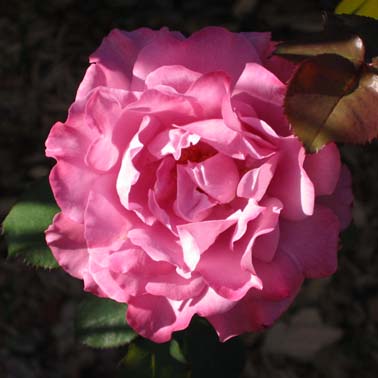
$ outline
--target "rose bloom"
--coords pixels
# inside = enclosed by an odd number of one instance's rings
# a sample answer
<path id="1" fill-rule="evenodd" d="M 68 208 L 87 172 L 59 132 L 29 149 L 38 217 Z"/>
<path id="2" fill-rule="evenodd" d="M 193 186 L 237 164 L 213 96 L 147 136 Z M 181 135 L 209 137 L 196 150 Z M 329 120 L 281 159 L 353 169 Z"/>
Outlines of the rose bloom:
<path id="1" fill-rule="evenodd" d="M 199 31 L 187 38 L 181 34 L 164 29 L 157 31 L 144 28 L 131 32 L 113 30 L 90 59 L 90 64 L 65 121 L 54 124 L 46 143 L 46 155 L 57 160 L 50 176 L 51 187 L 61 211 L 46 232 L 46 240 L 59 264 L 71 275 L 83 280 L 85 291 L 128 304 L 127 321 L 139 334 L 156 342 L 165 342 L 171 338 L 172 332 L 186 328 L 194 314 L 206 317 L 223 341 L 247 331 L 256 331 L 271 325 L 286 310 L 297 294 L 305 278 L 325 277 L 336 271 L 339 232 L 349 224 L 352 197 L 350 177 L 346 168 L 341 166 L 339 153 L 335 144 L 329 144 L 317 154 L 307 155 L 300 141 L 293 134 L 283 112 L 283 102 L 287 81 L 294 66 L 280 58 L 271 56 L 274 46 L 268 33 L 232 33 L 222 28 L 211 27 Z"/>

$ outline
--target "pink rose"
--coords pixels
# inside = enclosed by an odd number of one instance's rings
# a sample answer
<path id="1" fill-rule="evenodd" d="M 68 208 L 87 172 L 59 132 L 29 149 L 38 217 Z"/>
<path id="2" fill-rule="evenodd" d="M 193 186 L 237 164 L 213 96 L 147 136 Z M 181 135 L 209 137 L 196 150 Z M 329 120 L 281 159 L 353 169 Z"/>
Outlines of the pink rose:
<path id="1" fill-rule="evenodd" d="M 331 143 L 316 155 L 306 155 L 302 144 L 292 134 L 283 113 L 283 98 L 292 66 L 279 58 L 270 57 L 273 46 L 268 33 L 231 33 L 223 28 L 205 28 L 187 38 L 175 31 L 142 29 L 132 32 L 113 30 L 94 54 L 66 121 L 54 124 L 46 143 L 46 154 L 58 161 L 50 174 L 50 183 L 61 211 L 46 232 L 47 242 L 60 265 L 71 275 L 84 280 L 84 289 L 97 295 L 128 304 L 127 321 L 139 334 L 159 343 L 170 339 L 172 332 L 186 328 L 195 313 L 207 318 L 223 341 L 242 332 L 258 330 L 272 324 L 295 298 L 304 279 L 329 276 L 337 269 L 338 232 L 349 224 L 352 197 L 349 173 L 341 164 L 337 147 Z"/>

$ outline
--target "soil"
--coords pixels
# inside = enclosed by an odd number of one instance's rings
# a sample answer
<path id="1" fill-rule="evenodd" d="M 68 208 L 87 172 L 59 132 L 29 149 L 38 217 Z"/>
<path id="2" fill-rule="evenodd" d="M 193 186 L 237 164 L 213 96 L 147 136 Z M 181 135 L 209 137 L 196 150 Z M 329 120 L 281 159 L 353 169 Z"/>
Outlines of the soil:
<path id="1" fill-rule="evenodd" d="M 221 25 L 235 31 L 272 31 L 275 39 L 291 38 L 304 32 L 320 28 L 321 10 L 332 10 L 338 1 L 263 0 L 213 1 L 155 0 L 82 0 L 15 0 L 2 5 L 0 19 L 0 222 L 29 183 L 47 174 L 52 164 L 44 156 L 44 141 L 52 124 L 58 120 L 63 121 L 87 66 L 88 56 L 99 44 L 102 38 L 114 27 L 131 30 L 141 26 L 156 28 L 166 26 L 188 34 L 206 25 Z M 338 271 L 332 278 L 307 282 L 291 309 L 274 327 L 263 333 L 243 336 L 249 353 L 244 378 L 261 377 L 352 377 L 356 376 L 375 377 L 378 370 L 378 232 L 378 144 L 374 142 L 365 146 L 342 146 L 342 157 L 352 171 L 355 197 L 354 223 L 343 236 Z M 116 377 L 118 363 L 125 352 L 124 348 L 98 351 L 81 345 L 74 337 L 73 310 L 82 290 L 80 283 L 59 270 L 49 271 L 37 270 L 13 259 L 6 259 L 5 241 L 0 238 L 0 378 L 87 378 Z"/>

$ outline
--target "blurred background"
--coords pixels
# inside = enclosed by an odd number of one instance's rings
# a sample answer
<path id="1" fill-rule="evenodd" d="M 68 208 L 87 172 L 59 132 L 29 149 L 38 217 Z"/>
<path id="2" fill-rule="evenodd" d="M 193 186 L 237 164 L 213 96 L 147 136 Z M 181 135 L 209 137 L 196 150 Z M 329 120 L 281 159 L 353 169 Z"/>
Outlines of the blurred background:
<path id="1" fill-rule="evenodd" d="M 99 46 L 101 39 L 114 27 L 130 30 L 143 26 L 158 28 L 165 26 L 188 34 L 207 25 L 220 25 L 235 31 L 271 31 L 275 40 L 294 38 L 304 32 L 321 29 L 321 11 L 332 11 L 339 1 L 293 0 L 132 0 L 48 0 L 15 0 L 2 3 L 0 18 L 0 222 L 29 183 L 48 174 L 52 163 L 44 158 L 44 141 L 52 124 L 58 120 L 63 121 L 87 66 L 88 56 Z M 331 278 L 307 282 L 292 308 L 273 328 L 261 334 L 244 336 L 248 354 L 244 377 L 352 377 L 362 374 L 366 377 L 375 377 L 378 370 L 378 232 L 378 144 L 374 142 L 366 146 L 342 146 L 343 158 L 353 172 L 355 198 L 354 225 L 343 235 L 338 272 Z M 81 284 L 61 271 L 39 271 L 16 260 L 7 260 L 4 240 L 0 238 L 0 378 L 86 378 L 117 377 L 117 363 L 125 353 L 125 348 L 101 351 L 90 349 L 75 341 L 73 325 L 74 307 L 81 294 Z"/>

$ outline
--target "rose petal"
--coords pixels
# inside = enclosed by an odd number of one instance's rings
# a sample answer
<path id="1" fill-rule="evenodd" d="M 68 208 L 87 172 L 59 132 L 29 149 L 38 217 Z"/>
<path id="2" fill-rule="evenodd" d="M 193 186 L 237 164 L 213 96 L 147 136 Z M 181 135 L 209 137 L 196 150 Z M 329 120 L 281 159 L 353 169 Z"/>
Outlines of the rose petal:
<path id="1" fill-rule="evenodd" d="M 177 311 L 177 315 L 172 305 L 173 302 L 164 297 L 147 294 L 142 296 L 133 297 L 128 301 L 127 322 L 138 334 L 151 340 L 157 343 L 162 343 L 171 339 L 172 332 L 186 328 L 190 322 L 193 315 L 192 311 Z"/>
<path id="2" fill-rule="evenodd" d="M 202 114 L 202 109 L 194 98 L 171 92 L 163 91 L 156 89 L 148 89 L 142 93 L 141 97 L 136 101 L 130 104 L 127 108 L 129 111 L 138 112 L 144 115 L 148 115 L 156 117 L 165 125 L 178 124 L 178 125 L 187 123 L 192 121 Z"/>
<path id="3" fill-rule="evenodd" d="M 220 295 L 231 300 L 238 300 L 244 296 L 251 287 L 262 289 L 261 280 L 255 275 L 242 269 L 240 265 L 241 256 L 241 252 L 236 250 L 232 251 L 229 247 L 230 232 L 226 232 L 219 236 L 217 240 L 202 256 L 195 270 L 200 273 L 210 287 L 211 287 Z"/>
<path id="4" fill-rule="evenodd" d="M 62 213 L 59 213 L 54 217 L 53 224 L 49 226 L 45 233 L 47 243 L 59 265 L 66 271 L 73 276 L 77 278 L 83 279 L 83 272 L 87 271 L 88 267 L 88 254 L 86 242 L 84 238 L 84 229 L 83 225 L 72 220 Z"/>
<path id="5" fill-rule="evenodd" d="M 241 265 L 243 269 L 255 273 L 254 262 L 254 257 L 268 263 L 274 258 L 278 243 L 278 235 L 279 237 L 278 226 L 279 217 L 282 207 L 282 203 L 278 200 L 274 198 L 267 198 L 257 207 L 251 200 L 249 203 L 250 207 L 246 207 L 245 212 L 247 214 L 239 219 L 240 226 L 239 232 L 233 236 L 233 248 L 238 249 L 242 251 Z M 236 240 L 242 236 L 239 242 Z"/>
<path id="6" fill-rule="evenodd" d="M 259 56 L 262 62 L 263 65 L 264 63 L 266 58 L 270 55 L 272 51 L 271 46 L 271 33 L 269 32 L 242 32 L 241 35 L 245 38 L 252 44 Z"/>
<path id="7" fill-rule="evenodd" d="M 209 215 L 213 207 L 217 205 L 217 201 L 211 198 L 197 190 L 197 184 L 195 183 L 187 172 L 187 168 L 181 165 L 177 165 L 177 198 L 174 204 L 174 210 L 177 216 L 181 217 L 181 218 L 190 222 L 195 222 L 203 220 Z"/>
<path id="8" fill-rule="evenodd" d="M 181 155 L 181 150 L 190 146 L 199 143 L 200 137 L 180 129 L 168 129 L 170 130 L 165 130 L 158 134 L 156 136 L 148 146 L 149 152 L 154 156 L 159 159 L 163 157 L 168 155 L 172 155 L 176 160 L 179 160 Z"/>
<path id="9" fill-rule="evenodd" d="M 64 160 L 60 160 L 51 170 L 49 178 L 51 187 L 58 205 L 67 216 L 78 223 L 83 223 L 84 212 L 87 204 L 89 192 L 87 188 L 93 187 L 97 177 L 96 173 L 89 171 L 89 169 L 78 164 L 66 162 Z"/>
<path id="10" fill-rule="evenodd" d="M 290 220 L 299 220 L 303 219 L 307 216 L 312 215 L 314 207 L 314 197 L 315 199 L 314 187 L 306 172 L 303 168 L 303 164 L 305 157 L 305 151 L 301 144 L 296 138 L 289 137 L 281 139 L 280 154 L 280 158 L 277 165 L 276 172 L 270 184 L 268 192 L 271 196 L 276 197 L 281 200 L 284 205 L 282 212 L 282 216 Z"/>
<path id="11" fill-rule="evenodd" d="M 246 206 L 244 207 L 239 216 L 237 222 L 231 242 L 233 244 L 242 237 L 245 233 L 247 229 L 248 222 L 258 217 L 263 210 L 263 208 L 258 205 L 256 201 L 253 199 L 248 201 Z"/>
<path id="12" fill-rule="evenodd" d="M 264 262 L 258 259 L 254 259 L 254 267 L 257 275 L 262 283 L 263 290 L 257 293 L 258 296 L 274 301 L 291 297 L 293 293 L 297 292 L 303 281 L 304 277 L 302 271 L 295 260 L 279 244 L 278 248 L 272 261 Z"/>
<path id="13" fill-rule="evenodd" d="M 133 244 L 139 247 L 147 253 L 153 261 L 165 261 L 179 267 L 183 267 L 183 259 L 182 250 L 176 239 L 172 233 L 159 223 L 157 223 L 152 226 L 144 228 L 134 228 L 128 232 L 128 237 Z"/>
<path id="14" fill-rule="evenodd" d="M 211 72 L 200 77 L 188 90 L 186 94 L 195 98 L 198 103 L 202 106 L 203 112 L 203 117 L 208 118 L 217 118 L 221 117 L 221 109 L 223 98 L 229 94 L 230 86 L 230 78 L 223 72 Z"/>
<path id="15" fill-rule="evenodd" d="M 273 301 L 260 298 L 254 298 L 252 294 L 246 296 L 231 309 L 224 313 L 212 315 L 208 319 L 215 329 L 221 342 L 224 342 L 233 337 L 241 334 L 245 332 L 257 332 L 273 325 L 273 324 L 289 306 L 297 294 L 295 293 L 288 298 L 278 301 Z"/>
<path id="16" fill-rule="evenodd" d="M 233 225 L 236 221 L 236 219 L 223 219 L 221 220 L 204 221 L 196 223 L 188 223 L 178 226 L 177 228 L 184 256 L 184 261 L 191 270 L 194 270 L 200 259 L 200 255 L 211 246 L 219 235 Z"/>
<path id="17" fill-rule="evenodd" d="M 239 93 L 244 92 L 250 96 L 261 100 L 268 104 L 273 104 L 278 106 L 282 106 L 286 90 L 286 86 L 270 71 L 259 64 L 255 63 L 247 63 L 235 86 L 233 93 L 235 96 Z"/>
<path id="18" fill-rule="evenodd" d="M 146 291 L 151 294 L 157 296 L 161 296 L 166 297 L 170 299 L 177 300 L 184 300 L 198 296 L 206 287 L 205 283 L 200 275 L 193 276 L 189 279 L 185 279 L 181 277 L 174 272 L 170 274 L 160 275 L 155 274 L 155 276 L 150 279 L 146 286 Z"/>
<path id="19" fill-rule="evenodd" d="M 127 302 L 131 296 L 146 294 L 146 284 L 155 277 L 161 275 L 166 275 L 173 270 L 172 266 L 164 262 L 156 262 L 152 260 L 141 250 L 134 247 L 131 243 L 126 241 L 120 250 L 109 253 L 109 251 L 103 250 L 90 251 L 90 270 L 95 281 L 98 286 L 107 297 L 120 302 Z"/>
<path id="20" fill-rule="evenodd" d="M 91 55 L 90 62 L 98 64 L 101 68 L 106 80 L 105 82 L 107 87 L 120 88 L 128 89 L 130 86 L 132 67 L 133 62 L 135 59 L 137 51 L 132 41 L 121 31 L 116 29 L 111 32 L 108 36 L 104 38 L 102 43 L 98 49 Z"/>
<path id="21" fill-rule="evenodd" d="M 202 140 L 223 154 L 238 159 L 244 159 L 249 155 L 254 157 L 261 158 L 261 156 L 256 154 L 256 150 L 251 146 L 243 135 L 233 130 L 226 126 L 223 120 L 219 119 L 211 119 L 207 120 L 194 122 L 181 127 L 182 128 L 192 133 L 200 136 Z"/>
<path id="22" fill-rule="evenodd" d="M 186 170 L 193 179 L 199 188 L 201 189 L 211 197 L 220 203 L 228 203 L 235 197 L 236 189 L 239 179 L 238 169 L 234 161 L 230 158 L 221 154 L 217 154 L 202 162 L 196 163 L 189 163 Z"/>
<path id="23" fill-rule="evenodd" d="M 130 326 L 135 329 L 137 333 L 144 337 L 148 338 L 155 342 L 160 343 L 170 340 L 173 332 L 185 329 L 189 324 L 193 315 L 197 313 L 202 316 L 209 316 L 213 314 L 218 314 L 227 311 L 237 303 L 223 298 L 216 293 L 210 288 L 199 296 L 190 300 L 182 301 L 176 301 L 160 296 L 144 295 L 130 298 L 128 305 L 127 317 L 127 321 Z"/>
<path id="24" fill-rule="evenodd" d="M 134 75 L 144 81 L 149 73 L 162 66 L 171 65 L 182 65 L 191 70 L 202 73 L 221 71 L 227 72 L 230 76 L 232 81 L 235 82 L 244 68 L 245 63 L 250 62 L 259 62 L 260 60 L 254 47 L 242 36 L 235 33 L 230 33 L 226 29 L 218 27 L 207 27 L 193 34 L 187 39 L 180 41 L 175 38 L 171 35 L 160 35 L 144 48 L 140 52 L 134 67 Z M 232 55 L 228 54 L 232 50 Z"/>
<path id="25" fill-rule="evenodd" d="M 338 237 L 340 229 L 340 225 L 337 218 L 331 210 L 320 206 L 316 206 L 313 216 L 307 218 L 299 222 L 281 221 L 280 226 L 281 235 L 280 242 L 280 248 L 294 260 L 302 270 L 307 278 L 317 278 L 329 276 L 335 272 L 337 268 Z"/>
<path id="26" fill-rule="evenodd" d="M 153 223 L 153 219 L 145 205 L 148 199 L 148 190 L 153 185 L 154 177 L 154 173 L 157 167 L 152 164 L 145 164 L 152 162 L 147 160 L 148 157 L 144 154 L 144 147 L 156 134 L 160 127 L 160 123 L 154 118 L 147 116 L 144 117 L 139 129 L 132 139 L 126 152 L 122 159 L 121 167 L 118 176 L 116 186 L 120 201 L 125 208 L 134 211 L 141 219 L 149 224 Z M 137 164 L 139 160 L 141 163 Z"/>
<path id="27" fill-rule="evenodd" d="M 243 176 L 239 182 L 237 188 L 237 195 L 241 197 L 254 199 L 256 201 L 260 201 L 265 194 L 274 175 L 276 169 L 277 163 L 277 158 L 278 157 L 274 156 L 269 159 L 260 166 L 250 170 L 246 173 Z"/>
<path id="28" fill-rule="evenodd" d="M 190 87 L 201 75 L 200 73 L 191 70 L 181 65 L 168 65 L 159 67 L 155 70 L 149 73 L 145 80 L 146 88 L 153 88 L 162 85 L 168 86 L 175 89 L 178 93 L 185 93 Z"/>
<path id="29" fill-rule="evenodd" d="M 317 198 L 317 203 L 328 207 L 337 215 L 340 223 L 341 229 L 342 230 L 346 229 L 349 225 L 352 219 L 353 194 L 352 191 L 352 179 L 351 174 L 348 168 L 344 165 L 342 165 L 339 179 L 333 194 L 329 196 L 322 196 Z"/>
<path id="30" fill-rule="evenodd" d="M 101 172 L 106 172 L 110 170 L 117 163 L 119 155 L 119 151 L 112 143 L 110 139 L 103 136 L 101 136 L 93 142 L 89 148 L 85 157 L 85 162 L 92 168 L 97 170 Z"/>
<path id="31" fill-rule="evenodd" d="M 313 183 L 316 196 L 324 195 L 331 195 L 334 191 L 340 175 L 341 164 L 340 159 L 340 155 L 337 146 L 333 143 L 327 145 L 316 154 L 307 155 L 303 165 L 310 179 Z"/>
<path id="32" fill-rule="evenodd" d="M 126 240 L 128 232 L 135 225 L 136 219 L 134 215 L 131 212 L 127 213 L 122 207 L 115 207 L 118 203 L 117 198 L 114 196 L 117 195 L 110 190 L 107 194 L 108 198 L 97 192 L 91 191 L 88 198 L 88 204 L 86 209 L 84 218 L 85 232 L 85 239 L 89 248 L 97 248 L 104 247 L 118 249 L 118 246 Z"/>

